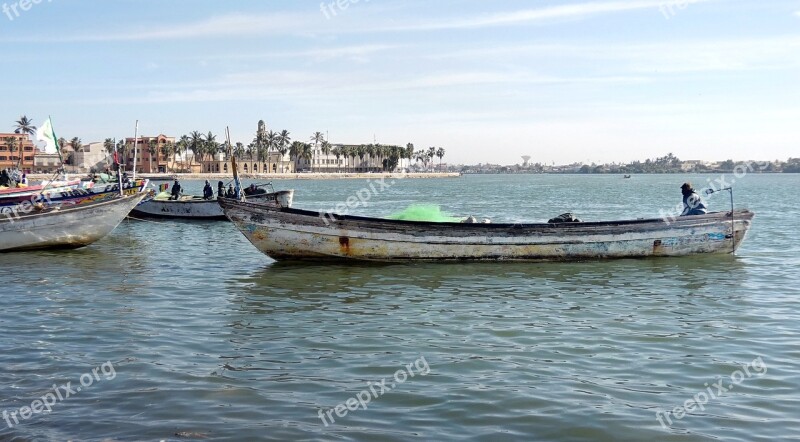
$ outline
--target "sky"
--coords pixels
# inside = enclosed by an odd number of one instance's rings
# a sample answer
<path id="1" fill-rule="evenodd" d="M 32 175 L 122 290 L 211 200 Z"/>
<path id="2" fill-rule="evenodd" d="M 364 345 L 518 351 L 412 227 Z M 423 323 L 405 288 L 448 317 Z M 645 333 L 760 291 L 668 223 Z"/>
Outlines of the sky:
<path id="1" fill-rule="evenodd" d="M 624 1 L 420 0 L 228 0 L 0 0 L 0 44 L 2 48 L 0 131 L 10 131 L 21 114 L 38 124 L 51 115 L 58 137 L 79 137 L 85 142 L 133 136 L 136 119 L 142 134 L 179 136 L 195 130 L 221 135 L 229 125 L 233 141 L 251 142 L 260 119 L 272 130 L 288 129 L 294 139 L 308 141 L 315 130 L 327 133 L 332 143 L 377 143 L 446 148 L 445 161 L 454 164 L 517 164 L 525 154 L 544 164 L 625 162 L 674 154 L 683 160 L 784 160 L 800 153 L 800 0 L 628 0 Z"/>

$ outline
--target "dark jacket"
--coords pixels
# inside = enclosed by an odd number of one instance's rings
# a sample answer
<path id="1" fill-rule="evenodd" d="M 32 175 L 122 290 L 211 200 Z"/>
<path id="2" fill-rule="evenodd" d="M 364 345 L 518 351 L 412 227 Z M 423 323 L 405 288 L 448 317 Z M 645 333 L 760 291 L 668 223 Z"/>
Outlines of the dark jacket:
<path id="1" fill-rule="evenodd" d="M 696 215 L 701 215 L 707 213 L 707 208 L 704 203 L 701 197 L 693 190 L 689 194 L 685 194 L 683 200 L 684 210 L 681 216 Z"/>

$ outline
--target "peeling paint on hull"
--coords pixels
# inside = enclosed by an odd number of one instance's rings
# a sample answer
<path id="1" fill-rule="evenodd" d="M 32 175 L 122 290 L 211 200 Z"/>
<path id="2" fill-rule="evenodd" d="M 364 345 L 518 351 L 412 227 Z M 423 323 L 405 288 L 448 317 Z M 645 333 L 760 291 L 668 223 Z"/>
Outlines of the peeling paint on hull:
<path id="1" fill-rule="evenodd" d="M 729 212 L 679 218 L 669 225 L 660 219 L 572 224 L 470 224 L 413 222 L 346 216 L 325 220 L 320 213 L 293 209 L 270 208 L 234 201 L 221 202 L 226 215 L 256 248 L 276 260 L 314 260 L 412 261 L 417 260 L 444 261 L 559 261 L 731 253 L 734 249 Z M 754 214 L 746 210 L 735 213 L 736 247 L 740 244 L 749 228 Z"/>
<path id="2" fill-rule="evenodd" d="M 145 196 L 144 192 L 102 202 L 63 209 L 59 209 L 37 214 L 33 213 L 15 218 L 0 218 L 0 252 L 63 248 L 80 248 L 91 244 L 101 239 L 111 232 Z"/>

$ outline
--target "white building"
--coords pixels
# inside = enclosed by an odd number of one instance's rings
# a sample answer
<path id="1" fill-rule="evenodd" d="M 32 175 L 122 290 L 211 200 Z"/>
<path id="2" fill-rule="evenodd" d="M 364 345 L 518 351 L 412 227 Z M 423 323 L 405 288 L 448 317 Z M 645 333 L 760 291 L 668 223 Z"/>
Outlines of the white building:
<path id="1" fill-rule="evenodd" d="M 95 142 L 93 143 L 85 144 L 82 148 L 74 152 L 72 158 L 72 163 L 78 170 L 82 172 L 101 171 L 110 165 L 109 156 L 102 142 Z"/>

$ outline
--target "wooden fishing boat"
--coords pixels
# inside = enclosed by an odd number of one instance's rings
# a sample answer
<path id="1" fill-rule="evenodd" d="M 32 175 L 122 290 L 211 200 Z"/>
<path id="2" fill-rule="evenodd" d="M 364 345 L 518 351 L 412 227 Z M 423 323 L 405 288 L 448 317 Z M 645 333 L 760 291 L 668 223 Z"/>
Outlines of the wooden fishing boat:
<path id="1" fill-rule="evenodd" d="M 24 212 L 0 216 L 0 252 L 4 252 L 59 248 L 80 248 L 91 244 L 101 239 L 111 232 L 146 195 L 142 192 L 121 196 L 118 191 L 116 197 L 79 205 L 38 209 L 30 208 Z"/>
<path id="2" fill-rule="evenodd" d="M 680 217 L 669 220 L 660 219 L 552 224 L 476 224 L 403 221 L 353 216 L 342 216 L 311 211 L 262 205 L 225 199 L 220 202 L 225 214 L 256 248 L 276 260 L 314 260 L 412 261 L 417 260 L 442 261 L 494 260 L 533 261 L 560 261 L 661 256 L 682 256 L 698 254 L 722 254 L 734 252 L 744 238 L 754 214 L 746 210 L 736 211 L 732 221 L 731 212 L 720 212 L 703 215 Z"/>
<path id="3" fill-rule="evenodd" d="M 225 215 L 217 199 L 206 200 L 198 196 L 184 196 L 177 200 L 171 200 L 166 197 L 159 197 L 143 202 L 132 211 L 132 216 L 147 218 L 171 218 L 205 220 L 226 220 Z M 291 206 L 293 198 L 293 190 L 282 191 L 262 194 L 247 197 L 249 201 L 257 204 Z"/>
<path id="4" fill-rule="evenodd" d="M 114 199 L 122 193 L 126 195 L 142 193 L 150 181 L 145 180 L 129 181 L 121 183 L 123 188 L 121 193 L 119 183 L 95 184 L 92 188 L 74 187 L 58 188 L 34 193 L 0 198 L 0 216 L 24 212 L 24 206 L 36 205 L 45 208 L 49 208 L 75 206 Z"/>
<path id="5" fill-rule="evenodd" d="M 40 184 L 24 187 L 4 188 L 0 188 L 0 198 L 23 196 L 27 196 L 46 191 L 58 191 L 60 190 L 76 188 L 82 185 L 81 180 L 64 181 L 45 181 Z"/>

